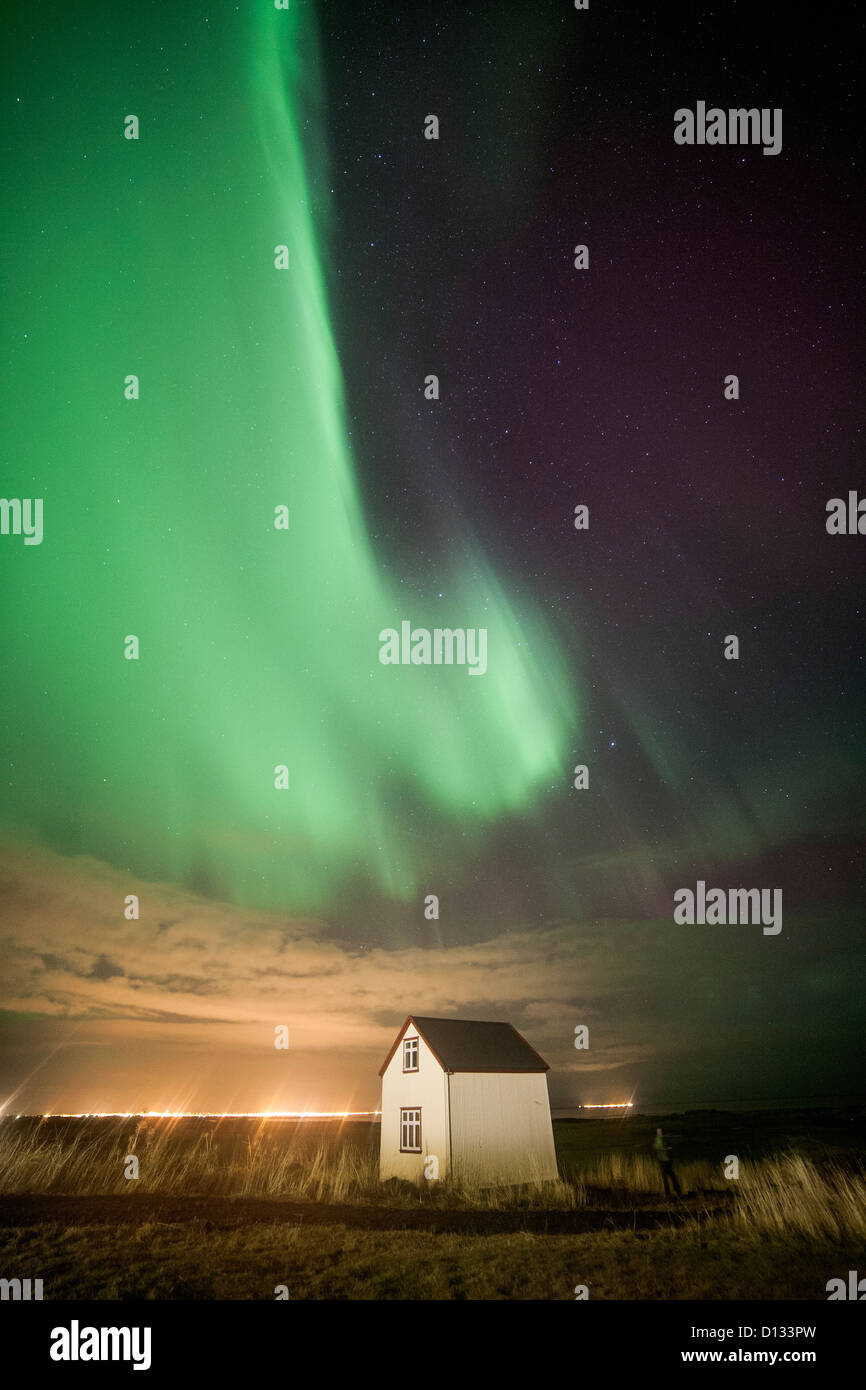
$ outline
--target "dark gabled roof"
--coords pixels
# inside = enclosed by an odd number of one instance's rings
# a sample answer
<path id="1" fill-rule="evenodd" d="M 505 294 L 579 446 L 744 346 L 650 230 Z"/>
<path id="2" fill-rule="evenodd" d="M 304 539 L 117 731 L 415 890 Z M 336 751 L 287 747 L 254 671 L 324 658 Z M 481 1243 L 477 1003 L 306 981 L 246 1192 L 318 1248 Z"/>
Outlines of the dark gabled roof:
<path id="1" fill-rule="evenodd" d="M 549 1066 L 510 1023 L 423 1017 L 411 1014 L 402 1026 L 394 1043 L 380 1069 L 379 1076 L 383 1075 L 411 1023 L 424 1039 L 445 1071 L 454 1072 L 521 1073 L 548 1072 Z"/>

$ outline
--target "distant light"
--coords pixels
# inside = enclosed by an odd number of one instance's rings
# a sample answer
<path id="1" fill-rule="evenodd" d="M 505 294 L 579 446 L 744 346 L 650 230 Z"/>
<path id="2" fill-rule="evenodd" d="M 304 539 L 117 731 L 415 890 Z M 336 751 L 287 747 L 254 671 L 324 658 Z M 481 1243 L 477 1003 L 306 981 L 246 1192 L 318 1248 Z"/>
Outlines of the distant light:
<path id="1" fill-rule="evenodd" d="M 577 1107 L 581 1109 L 598 1108 L 617 1108 L 621 1109 L 634 1107 L 632 1101 L 621 1103 L 593 1103 L 583 1104 Z"/>
<path id="2" fill-rule="evenodd" d="M 45 1113 L 41 1118 L 215 1118 L 247 1118 L 276 1119 L 283 1118 L 306 1119 L 331 1118 L 362 1118 L 381 1115 L 379 1110 L 360 1112 L 272 1111 L 262 1112 L 196 1112 L 174 1111 L 120 1112 Z"/>

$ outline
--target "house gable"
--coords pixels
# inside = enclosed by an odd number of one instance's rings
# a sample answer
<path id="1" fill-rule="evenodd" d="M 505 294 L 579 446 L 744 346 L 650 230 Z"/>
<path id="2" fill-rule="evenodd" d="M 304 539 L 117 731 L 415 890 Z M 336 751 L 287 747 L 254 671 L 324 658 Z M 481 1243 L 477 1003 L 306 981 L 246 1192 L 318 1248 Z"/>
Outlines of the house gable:
<path id="1" fill-rule="evenodd" d="M 414 1018 L 410 1014 L 403 1024 L 378 1073 L 380 1077 L 384 1075 L 401 1046 L 406 1036 L 416 1034 L 423 1039 L 432 1055 L 444 1072 L 445 1068 L 435 1049 L 426 1037 L 416 1025 Z"/>
<path id="2" fill-rule="evenodd" d="M 410 1025 L 416 1029 L 444 1072 L 505 1073 L 546 1073 L 550 1067 L 510 1023 L 436 1018 L 409 1015 L 405 1021 L 379 1072 L 381 1077 L 390 1064 Z"/>

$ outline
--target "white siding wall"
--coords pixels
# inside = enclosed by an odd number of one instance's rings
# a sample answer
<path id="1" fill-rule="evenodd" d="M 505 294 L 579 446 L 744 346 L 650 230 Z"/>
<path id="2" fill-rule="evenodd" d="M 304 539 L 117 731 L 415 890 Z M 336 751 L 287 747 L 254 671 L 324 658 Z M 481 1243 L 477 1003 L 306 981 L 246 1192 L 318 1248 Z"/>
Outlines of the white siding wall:
<path id="1" fill-rule="evenodd" d="M 394 1177 L 415 1181 L 423 1178 L 426 1156 L 433 1153 L 439 1160 L 439 1179 L 444 1179 L 448 1172 L 448 1127 L 446 1089 L 446 1078 L 438 1062 L 423 1039 L 419 1039 L 419 1071 L 403 1073 L 403 1040 L 399 1045 L 382 1079 L 380 1158 L 380 1179 Z M 400 1107 L 418 1107 L 422 1109 L 421 1154 L 400 1153 Z M 418 1036 L 410 1025 L 404 1037 Z"/>
<path id="2" fill-rule="evenodd" d="M 451 1125 L 452 1153 L 455 1175 L 461 1181 L 516 1184 L 537 1179 L 554 1179 L 558 1176 L 546 1077 L 545 1073 L 456 1073 L 451 1076 Z"/>

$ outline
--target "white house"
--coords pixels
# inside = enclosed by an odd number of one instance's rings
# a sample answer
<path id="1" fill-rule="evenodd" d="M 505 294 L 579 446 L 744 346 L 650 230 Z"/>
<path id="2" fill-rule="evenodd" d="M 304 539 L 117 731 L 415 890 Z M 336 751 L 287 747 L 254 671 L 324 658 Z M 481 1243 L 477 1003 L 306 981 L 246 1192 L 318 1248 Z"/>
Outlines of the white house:
<path id="1" fill-rule="evenodd" d="M 546 1077 L 549 1066 L 509 1023 L 408 1016 L 380 1070 L 382 1081 L 380 1156 L 380 1179 L 444 1179 L 447 1175 L 471 1184 L 517 1184 L 537 1179 L 556 1179 L 558 1174 Z"/>

